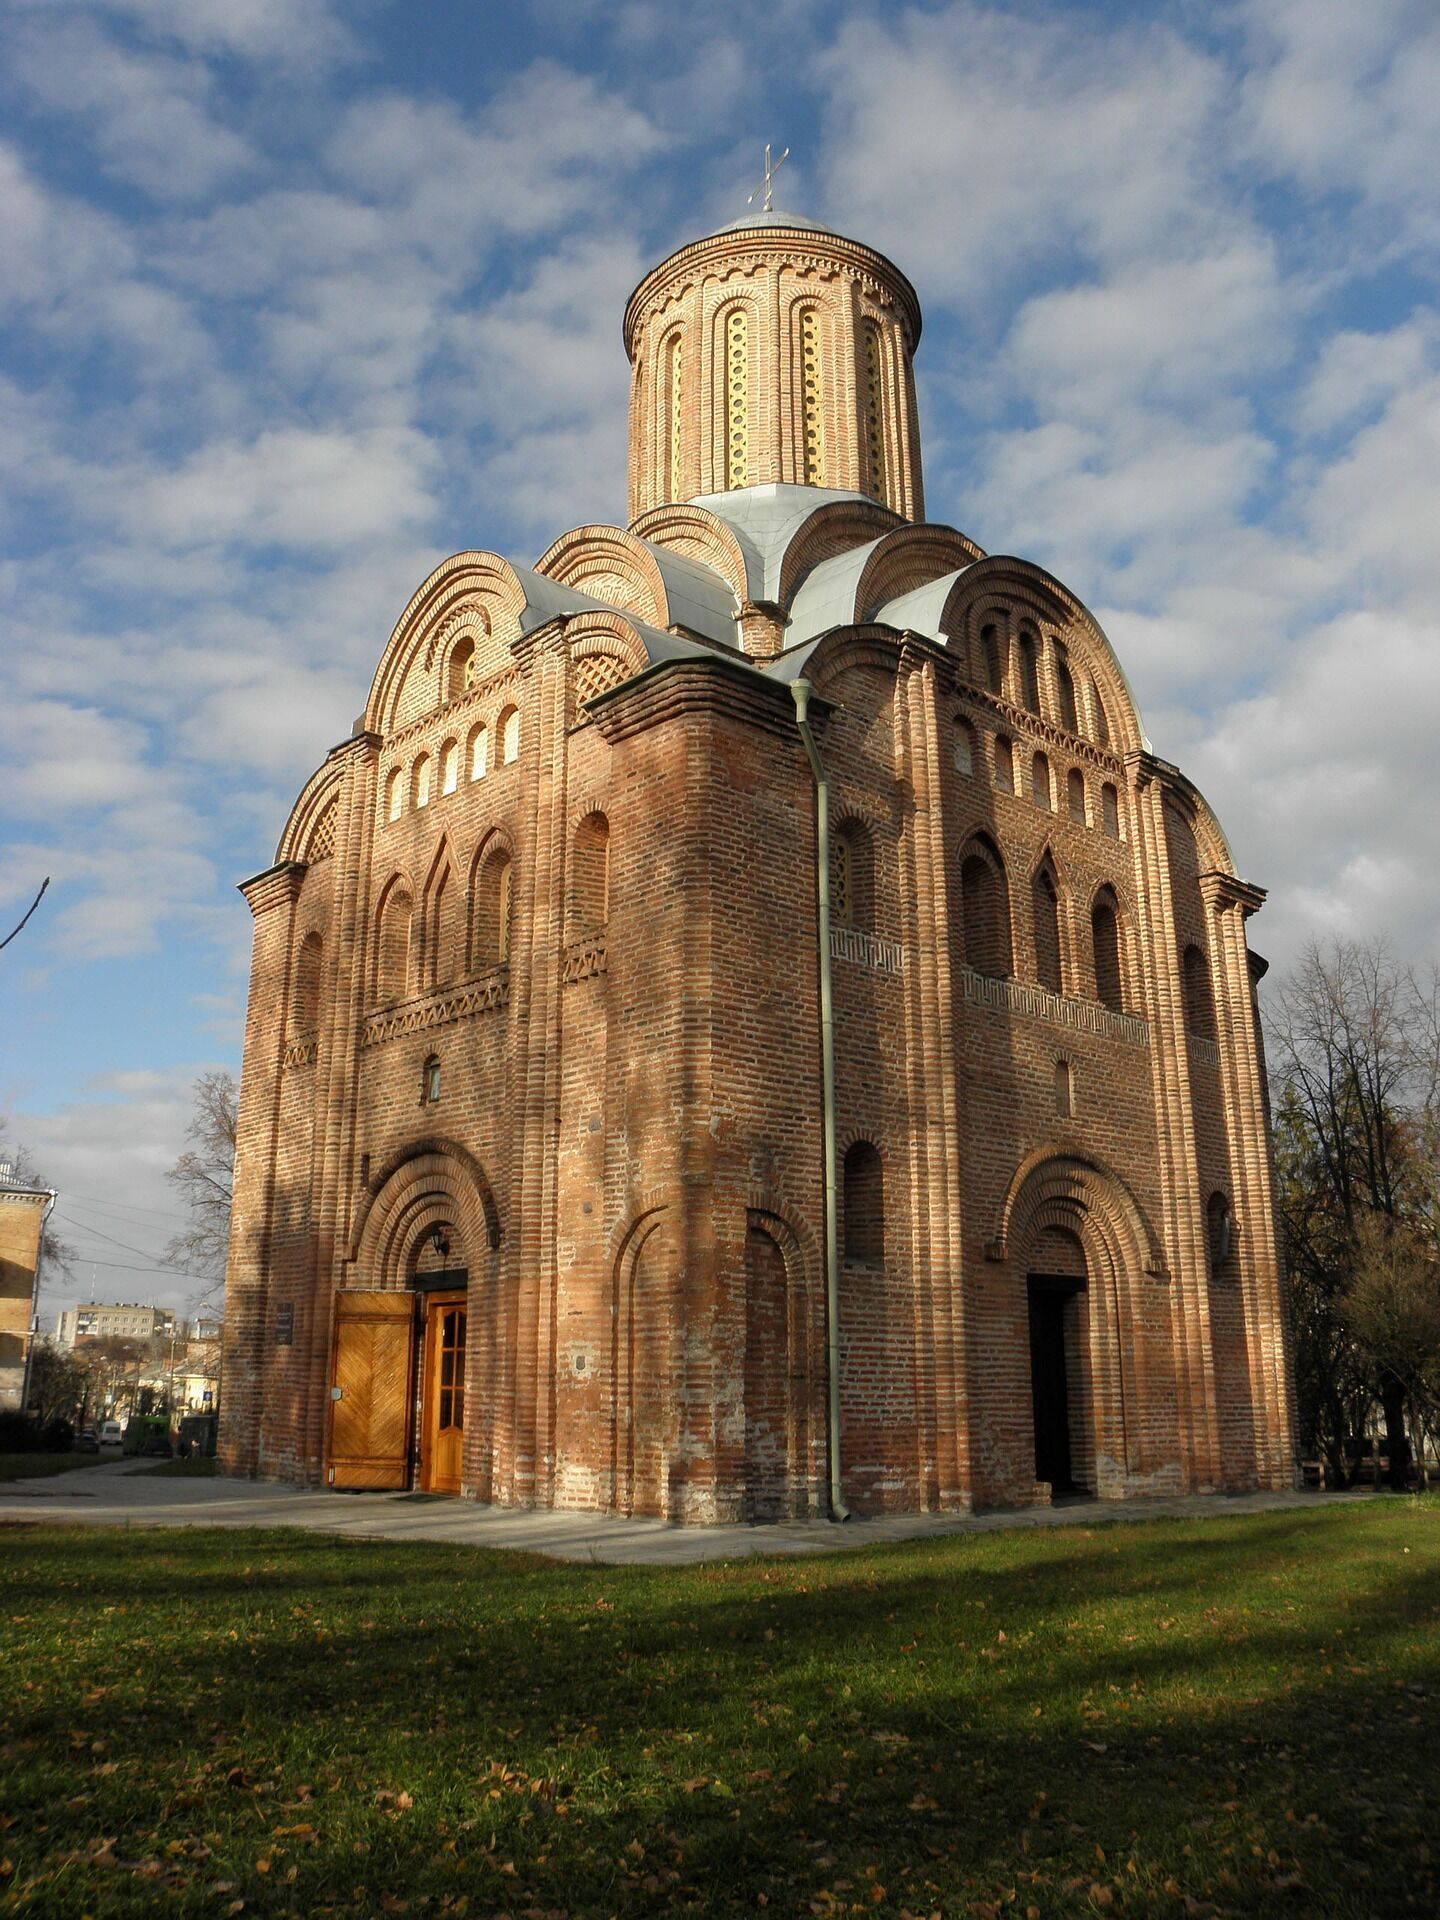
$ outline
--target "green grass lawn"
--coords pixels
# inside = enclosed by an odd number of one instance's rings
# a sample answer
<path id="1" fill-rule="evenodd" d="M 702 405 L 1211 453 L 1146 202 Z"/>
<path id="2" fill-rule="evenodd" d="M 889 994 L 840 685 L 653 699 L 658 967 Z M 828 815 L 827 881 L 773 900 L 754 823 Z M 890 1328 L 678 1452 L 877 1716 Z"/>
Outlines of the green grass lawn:
<path id="1" fill-rule="evenodd" d="M 100 1456 L 92 1453 L 12 1453 L 0 1452 L 0 1482 L 52 1476 L 79 1468 L 100 1464 Z"/>
<path id="2" fill-rule="evenodd" d="M 1232 1518 L 962 1536 L 827 1557 L 657 1570 L 568 1566 L 479 1550 L 274 1533 L 7 1529 L 0 1547 L 0 1912 L 45 1916 L 361 1914 L 565 1916 L 686 1912 L 1035 1915 L 1434 1914 L 1440 1907 L 1440 1501 L 1422 1498 Z"/>

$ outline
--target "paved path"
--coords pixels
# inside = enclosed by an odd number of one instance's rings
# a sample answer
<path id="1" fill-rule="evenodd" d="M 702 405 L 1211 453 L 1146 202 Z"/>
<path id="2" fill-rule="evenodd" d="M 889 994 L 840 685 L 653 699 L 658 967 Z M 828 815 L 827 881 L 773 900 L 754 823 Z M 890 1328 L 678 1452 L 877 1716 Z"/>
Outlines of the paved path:
<path id="1" fill-rule="evenodd" d="M 941 1535 L 1052 1525 L 1083 1525 L 1164 1517 L 1198 1518 L 1317 1506 L 1323 1503 L 1378 1497 L 1367 1491 L 1137 1499 L 1126 1503 L 1075 1502 L 1048 1509 L 1020 1509 L 969 1514 L 885 1516 L 836 1525 L 820 1521 L 783 1525 L 680 1527 L 650 1519 L 567 1512 L 506 1510 L 453 1499 L 398 1493 L 342 1494 L 224 1478 L 190 1480 L 152 1475 L 143 1464 L 126 1460 L 80 1469 L 47 1479 L 0 1484 L 0 1527 L 23 1520 L 111 1526 L 290 1527 L 362 1538 L 431 1541 L 526 1550 L 564 1560 L 610 1564 L 677 1564 L 769 1554 L 815 1553 Z"/>

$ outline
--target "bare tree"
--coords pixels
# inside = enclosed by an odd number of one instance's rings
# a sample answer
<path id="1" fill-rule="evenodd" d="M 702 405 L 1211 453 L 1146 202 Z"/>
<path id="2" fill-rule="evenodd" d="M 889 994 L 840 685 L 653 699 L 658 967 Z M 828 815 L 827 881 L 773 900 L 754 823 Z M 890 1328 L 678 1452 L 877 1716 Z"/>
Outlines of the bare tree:
<path id="1" fill-rule="evenodd" d="M 238 1091 L 234 1076 L 224 1069 L 204 1073 L 194 1083 L 194 1110 L 186 1135 L 189 1145 L 165 1176 L 189 1209 L 190 1225 L 167 1244 L 165 1262 L 207 1282 L 196 1303 L 214 1308 L 222 1297 L 228 1248 L 236 1138 Z"/>
<path id="2" fill-rule="evenodd" d="M 1271 1024 L 1281 1090 L 1276 1119 L 1277 1159 L 1303 1422 L 1336 1466 L 1347 1437 L 1357 1459 L 1370 1406 L 1378 1398 L 1384 1418 L 1391 1485 L 1407 1485 L 1411 1454 L 1406 1422 L 1407 1380 L 1391 1363 L 1391 1345 L 1369 1346 L 1356 1335 L 1354 1286 L 1374 1246 L 1368 1223 L 1376 1220 L 1433 1237 L 1436 1227 L 1434 1140 L 1436 1068 L 1434 1002 L 1383 940 L 1311 944 L 1282 988 Z"/>

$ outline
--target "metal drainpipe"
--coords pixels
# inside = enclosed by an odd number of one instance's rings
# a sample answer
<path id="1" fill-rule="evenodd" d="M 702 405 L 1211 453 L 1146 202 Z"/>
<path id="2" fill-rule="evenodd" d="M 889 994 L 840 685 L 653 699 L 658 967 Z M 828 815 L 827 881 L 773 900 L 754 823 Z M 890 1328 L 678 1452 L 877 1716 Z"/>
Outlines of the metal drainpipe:
<path id="1" fill-rule="evenodd" d="M 830 926 L 830 883 L 828 787 L 818 749 L 807 717 L 812 685 L 802 677 L 791 684 L 797 723 L 814 778 L 816 814 L 818 927 L 822 1068 L 822 1145 L 825 1200 L 825 1278 L 827 1341 L 827 1426 L 830 1518 L 841 1523 L 850 1517 L 841 1488 L 839 1282 L 834 1028 Z"/>

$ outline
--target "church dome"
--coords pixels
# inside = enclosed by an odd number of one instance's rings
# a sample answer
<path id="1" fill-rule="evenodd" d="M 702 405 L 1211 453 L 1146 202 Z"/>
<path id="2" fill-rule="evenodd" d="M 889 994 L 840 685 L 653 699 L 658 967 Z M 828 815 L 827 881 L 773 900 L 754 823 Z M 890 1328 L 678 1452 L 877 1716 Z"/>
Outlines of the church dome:
<path id="1" fill-rule="evenodd" d="M 754 212 L 676 249 L 649 272 L 627 302 L 623 332 L 632 368 L 629 459 L 630 521 L 659 507 L 761 486 L 792 485 L 863 494 L 909 520 L 923 519 L 923 494 L 912 363 L 922 324 L 918 299 L 908 279 L 880 252 L 805 216 L 771 209 Z"/>

